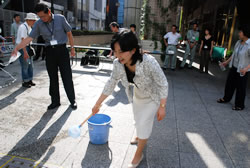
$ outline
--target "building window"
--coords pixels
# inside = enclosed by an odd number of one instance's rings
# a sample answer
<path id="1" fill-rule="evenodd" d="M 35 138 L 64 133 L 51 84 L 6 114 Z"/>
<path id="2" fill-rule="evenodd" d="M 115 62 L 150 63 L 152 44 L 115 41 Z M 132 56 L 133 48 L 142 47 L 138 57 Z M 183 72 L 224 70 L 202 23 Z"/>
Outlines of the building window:
<path id="1" fill-rule="evenodd" d="M 100 12 L 102 12 L 102 0 L 94 0 L 94 10 L 96 10 Z"/>
<path id="2" fill-rule="evenodd" d="M 97 6 L 98 2 L 97 1 L 99 0 L 94 0 L 94 9 L 97 10 Z"/>

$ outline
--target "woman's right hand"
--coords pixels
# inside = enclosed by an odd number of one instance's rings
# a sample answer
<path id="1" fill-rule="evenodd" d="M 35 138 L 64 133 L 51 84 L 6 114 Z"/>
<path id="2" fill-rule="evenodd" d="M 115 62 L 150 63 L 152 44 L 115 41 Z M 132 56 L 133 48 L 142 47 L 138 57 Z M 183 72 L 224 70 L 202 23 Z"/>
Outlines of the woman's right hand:
<path id="1" fill-rule="evenodd" d="M 92 115 L 94 115 L 99 112 L 101 105 L 94 105 L 94 107 L 92 109 Z"/>

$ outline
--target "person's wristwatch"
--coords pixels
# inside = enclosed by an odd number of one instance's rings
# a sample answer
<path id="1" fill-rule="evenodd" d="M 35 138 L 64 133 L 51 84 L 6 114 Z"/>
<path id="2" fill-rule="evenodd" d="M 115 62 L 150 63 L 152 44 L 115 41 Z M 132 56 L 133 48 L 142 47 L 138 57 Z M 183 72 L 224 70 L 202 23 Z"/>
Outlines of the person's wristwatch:
<path id="1" fill-rule="evenodd" d="M 166 104 L 160 104 L 160 107 L 165 108 L 166 106 Z"/>

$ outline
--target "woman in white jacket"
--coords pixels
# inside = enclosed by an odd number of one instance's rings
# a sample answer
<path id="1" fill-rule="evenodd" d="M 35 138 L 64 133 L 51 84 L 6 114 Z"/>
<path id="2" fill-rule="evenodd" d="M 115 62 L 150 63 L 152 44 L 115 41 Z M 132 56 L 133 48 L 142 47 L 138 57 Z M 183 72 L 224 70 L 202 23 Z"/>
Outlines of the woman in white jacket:
<path id="1" fill-rule="evenodd" d="M 102 103 L 113 91 L 119 80 L 121 80 L 122 84 L 126 89 L 126 93 L 130 102 L 133 102 L 133 111 L 134 115 L 135 125 L 137 136 L 134 142 L 138 142 L 137 150 L 131 163 L 128 167 L 137 167 L 143 158 L 143 150 L 146 143 L 151 134 L 153 125 L 154 117 L 157 114 L 158 121 L 162 120 L 165 116 L 165 112 L 168 92 L 168 83 L 166 77 L 163 72 L 155 58 L 151 56 L 146 54 L 142 55 L 140 52 L 140 48 L 136 37 L 133 32 L 124 31 L 114 36 L 111 45 L 111 47 L 117 59 L 113 62 L 113 70 L 112 74 L 110 78 L 106 84 L 103 91 L 101 95 L 92 109 L 92 113 L 95 114 L 98 112 L 100 107 Z M 134 84 L 134 89 L 133 93 L 130 93 L 132 89 L 128 89 L 130 84 Z"/>

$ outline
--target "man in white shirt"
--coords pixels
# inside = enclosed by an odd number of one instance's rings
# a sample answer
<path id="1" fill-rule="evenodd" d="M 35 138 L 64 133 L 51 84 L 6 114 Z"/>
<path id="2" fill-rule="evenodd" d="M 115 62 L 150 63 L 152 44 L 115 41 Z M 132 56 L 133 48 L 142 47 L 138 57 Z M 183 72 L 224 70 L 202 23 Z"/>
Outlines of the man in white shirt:
<path id="1" fill-rule="evenodd" d="M 170 56 L 172 57 L 171 62 L 170 68 L 174 71 L 176 67 L 176 56 L 178 43 L 181 37 L 182 36 L 178 33 L 177 32 L 177 26 L 175 25 L 172 26 L 172 31 L 167 33 L 168 34 L 164 35 L 164 42 L 167 48 L 166 49 L 166 54 L 164 63 L 163 68 L 165 71 L 167 67 L 168 69 L 169 60 Z"/>
<path id="2" fill-rule="evenodd" d="M 22 54 L 21 55 L 19 58 L 20 63 L 22 72 L 22 79 L 23 81 L 22 86 L 28 88 L 32 87 L 30 86 L 35 86 L 35 82 L 34 84 L 32 80 L 33 78 L 33 62 L 32 58 L 28 55 L 30 48 L 28 45 L 27 47 L 20 50 L 18 51 Z M 25 19 L 25 22 L 19 26 L 17 34 L 16 43 L 17 45 L 21 43 L 29 34 L 31 32 L 31 28 L 37 19 L 36 14 L 32 13 L 28 13 Z"/>

